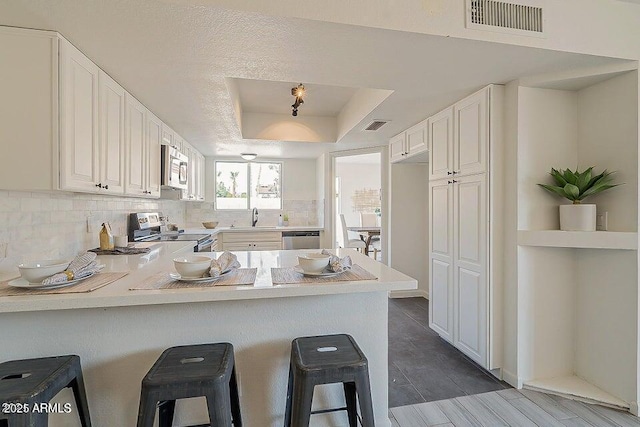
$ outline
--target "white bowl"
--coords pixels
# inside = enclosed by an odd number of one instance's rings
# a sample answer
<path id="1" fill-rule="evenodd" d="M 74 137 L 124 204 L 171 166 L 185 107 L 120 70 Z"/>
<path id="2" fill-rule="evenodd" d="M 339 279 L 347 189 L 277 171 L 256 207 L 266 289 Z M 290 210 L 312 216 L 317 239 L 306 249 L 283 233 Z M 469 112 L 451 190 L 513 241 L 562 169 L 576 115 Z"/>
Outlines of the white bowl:
<path id="1" fill-rule="evenodd" d="M 298 262 L 301 268 L 307 273 L 320 273 L 327 267 L 329 263 L 330 255 L 328 255 L 317 253 L 311 253 L 303 256 L 298 256 Z"/>
<path id="2" fill-rule="evenodd" d="M 59 259 L 57 260 L 46 260 L 29 262 L 18 265 L 22 278 L 26 280 L 30 283 L 42 283 L 43 280 L 57 273 L 64 271 L 69 266 L 69 261 Z"/>
<path id="3" fill-rule="evenodd" d="M 205 273 L 210 269 L 212 258 L 204 256 L 189 255 L 191 256 L 180 257 L 173 260 L 175 269 L 179 273 L 181 277 L 188 278 L 197 278 L 204 277 Z"/>

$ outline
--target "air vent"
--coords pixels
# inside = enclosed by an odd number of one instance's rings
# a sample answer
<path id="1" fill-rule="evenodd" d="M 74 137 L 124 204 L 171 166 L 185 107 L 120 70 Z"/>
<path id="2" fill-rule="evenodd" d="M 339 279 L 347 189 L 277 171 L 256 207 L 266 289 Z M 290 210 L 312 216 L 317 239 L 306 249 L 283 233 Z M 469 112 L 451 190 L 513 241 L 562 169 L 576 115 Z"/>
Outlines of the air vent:
<path id="1" fill-rule="evenodd" d="M 467 27 L 472 28 L 481 28 L 514 33 L 518 34 L 541 35 L 544 33 L 543 24 L 543 8 L 535 4 L 510 3 L 501 1 L 489 0 L 467 0 Z"/>
<path id="2" fill-rule="evenodd" d="M 374 120 L 363 130 L 368 131 L 376 131 L 378 130 L 387 123 L 390 121 L 386 120 Z"/>

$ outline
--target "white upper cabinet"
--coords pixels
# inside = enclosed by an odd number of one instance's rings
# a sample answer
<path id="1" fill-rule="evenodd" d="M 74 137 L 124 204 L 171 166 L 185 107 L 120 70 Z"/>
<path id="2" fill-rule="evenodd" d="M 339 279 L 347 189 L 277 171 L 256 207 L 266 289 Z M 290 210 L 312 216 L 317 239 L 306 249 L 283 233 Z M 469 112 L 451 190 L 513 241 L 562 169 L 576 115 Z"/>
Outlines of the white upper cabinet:
<path id="1" fill-rule="evenodd" d="M 198 200 L 203 201 L 205 200 L 206 180 L 206 160 L 204 155 L 199 154 L 198 159 L 198 184 L 196 196 Z"/>
<path id="2" fill-rule="evenodd" d="M 162 145 L 174 146 L 174 137 L 175 133 L 174 132 L 170 127 L 163 123 L 162 126 Z"/>
<path id="3" fill-rule="evenodd" d="M 427 133 L 428 129 L 428 120 L 426 120 L 414 126 L 406 131 L 406 156 L 412 156 L 424 152 L 428 151 L 428 137 Z"/>
<path id="4" fill-rule="evenodd" d="M 147 154 L 146 159 L 147 163 L 146 172 L 146 186 L 147 196 L 152 197 L 160 197 L 161 189 L 161 147 L 163 138 L 162 127 L 162 122 L 148 110 L 146 110 L 146 128 Z"/>
<path id="5" fill-rule="evenodd" d="M 404 132 L 390 139 L 389 147 L 390 159 L 391 163 L 399 161 L 403 159 L 405 155 L 406 132 Z"/>
<path id="6" fill-rule="evenodd" d="M 99 76 L 99 118 L 100 140 L 100 158 L 99 162 L 100 176 L 98 187 L 109 194 L 124 194 L 125 170 L 125 143 L 124 130 L 125 90 L 101 70 Z"/>
<path id="7" fill-rule="evenodd" d="M 187 145 L 184 140 L 181 136 L 174 132 L 174 136 L 173 145 L 171 145 L 183 154 L 188 155 L 185 151 L 186 151 Z"/>
<path id="8" fill-rule="evenodd" d="M 416 156 L 420 154 L 428 152 L 428 119 L 423 121 L 391 139 L 389 144 L 390 148 L 390 162 L 393 163 L 409 159 L 420 161 L 423 156 L 420 156 L 420 160 L 417 160 Z"/>
<path id="9" fill-rule="evenodd" d="M 430 180 L 440 179 L 452 175 L 453 171 L 453 108 L 450 107 L 432 117 L 429 124 L 430 158 L 429 166 Z"/>
<path id="10" fill-rule="evenodd" d="M 459 102 L 454 105 L 454 168 L 453 172 L 457 175 L 465 175 L 487 172 L 487 164 L 488 118 L 489 88 L 485 88 Z"/>
<path id="11" fill-rule="evenodd" d="M 126 95 L 125 116 L 125 129 L 127 160 L 126 173 L 126 194 L 142 197 L 147 195 L 145 186 L 146 176 L 146 161 L 145 120 L 146 108 L 138 101 L 134 97 L 127 93 Z"/>
<path id="12" fill-rule="evenodd" d="M 60 84 L 59 88 L 60 104 L 60 188 L 64 190 L 95 192 L 100 184 L 100 158 L 98 108 L 99 69 L 94 63 L 67 41 L 62 40 L 60 44 Z"/>

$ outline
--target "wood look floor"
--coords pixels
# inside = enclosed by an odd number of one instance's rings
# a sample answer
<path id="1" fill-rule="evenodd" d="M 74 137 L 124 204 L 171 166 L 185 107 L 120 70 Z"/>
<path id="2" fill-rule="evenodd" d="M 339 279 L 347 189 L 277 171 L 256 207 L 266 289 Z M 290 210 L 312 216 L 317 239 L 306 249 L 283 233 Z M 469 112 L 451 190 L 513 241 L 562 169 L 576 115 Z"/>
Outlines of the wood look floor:
<path id="1" fill-rule="evenodd" d="M 390 409 L 390 417 L 393 427 L 427 427 L 431 426 L 448 427 L 491 427 L 506 426 L 529 427 L 640 427 L 640 418 L 627 413 L 596 405 L 587 404 L 529 390 L 506 389 L 491 392 L 405 406 Z"/>

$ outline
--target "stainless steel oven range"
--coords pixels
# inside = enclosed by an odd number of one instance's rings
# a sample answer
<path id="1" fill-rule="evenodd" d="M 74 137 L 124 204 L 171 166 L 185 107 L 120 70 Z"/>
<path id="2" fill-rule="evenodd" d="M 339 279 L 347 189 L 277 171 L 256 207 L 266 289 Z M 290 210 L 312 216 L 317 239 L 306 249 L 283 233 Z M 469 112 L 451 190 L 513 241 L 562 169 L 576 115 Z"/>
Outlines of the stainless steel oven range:
<path id="1" fill-rule="evenodd" d="M 162 223 L 160 219 L 161 215 L 157 212 L 151 212 L 147 213 L 130 213 L 128 221 L 128 233 L 129 241 L 133 242 L 156 241 L 194 241 L 194 252 L 210 252 L 215 240 L 211 234 L 189 234 L 182 231 L 172 232 L 162 232 L 161 227 Z"/>

